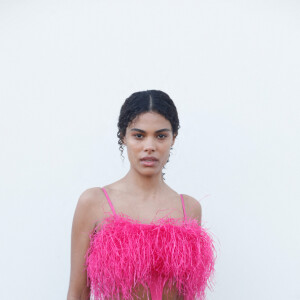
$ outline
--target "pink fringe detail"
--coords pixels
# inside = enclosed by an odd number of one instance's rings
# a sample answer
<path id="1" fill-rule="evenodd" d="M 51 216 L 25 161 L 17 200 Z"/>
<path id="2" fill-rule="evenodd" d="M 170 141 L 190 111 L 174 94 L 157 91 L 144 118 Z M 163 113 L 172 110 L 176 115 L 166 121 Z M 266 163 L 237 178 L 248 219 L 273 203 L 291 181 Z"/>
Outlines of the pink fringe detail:
<path id="1" fill-rule="evenodd" d="M 85 266 L 87 273 L 87 283 L 96 300 L 105 299 L 121 299 L 129 300 L 133 299 L 133 288 L 138 284 L 142 284 L 146 290 L 150 288 L 152 300 L 162 299 L 162 291 L 166 282 L 169 289 L 175 283 L 179 295 L 183 295 L 185 300 L 198 299 L 205 300 L 205 290 L 208 285 L 211 289 L 211 278 L 214 272 L 215 256 L 215 250 L 212 239 L 206 230 L 193 219 L 187 219 L 185 225 L 181 219 L 169 218 L 162 218 L 155 223 L 143 224 L 123 214 L 109 217 L 96 227 L 102 227 L 90 233 L 90 246 L 85 256 Z"/>

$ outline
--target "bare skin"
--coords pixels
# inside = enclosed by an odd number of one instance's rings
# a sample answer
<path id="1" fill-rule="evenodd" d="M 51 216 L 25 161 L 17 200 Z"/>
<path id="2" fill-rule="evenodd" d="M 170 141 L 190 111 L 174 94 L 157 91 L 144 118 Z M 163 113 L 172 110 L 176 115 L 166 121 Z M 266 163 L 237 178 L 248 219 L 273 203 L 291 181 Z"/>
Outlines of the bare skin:
<path id="1" fill-rule="evenodd" d="M 153 112 L 148 112 L 138 116 L 128 127 L 123 142 L 127 148 L 128 158 L 130 162 L 130 169 L 126 176 L 115 182 L 105 186 L 108 194 L 113 204 L 117 214 L 124 214 L 143 223 L 147 223 L 166 216 L 173 218 L 183 218 L 182 206 L 179 194 L 169 187 L 162 178 L 162 169 L 168 159 L 171 147 L 174 143 L 176 138 L 172 133 L 171 123 L 161 115 Z M 89 246 L 89 234 L 111 211 L 104 194 L 98 186 L 86 190 L 80 195 L 74 215 L 72 227 L 71 260 L 70 282 L 68 291 L 67 300 L 87 300 L 89 292 L 86 279 L 87 275 L 84 269 L 84 256 Z M 184 194 L 185 207 L 187 216 L 197 220 L 201 226 L 202 211 L 200 203 L 192 197 Z M 147 299 L 147 291 L 141 286 L 137 286 L 134 293 L 143 299 Z M 172 289 L 168 295 L 165 291 L 162 299 L 180 299 L 176 294 L 176 290 Z M 150 166 L 140 160 L 150 156 L 154 157 L 158 160 Z"/>

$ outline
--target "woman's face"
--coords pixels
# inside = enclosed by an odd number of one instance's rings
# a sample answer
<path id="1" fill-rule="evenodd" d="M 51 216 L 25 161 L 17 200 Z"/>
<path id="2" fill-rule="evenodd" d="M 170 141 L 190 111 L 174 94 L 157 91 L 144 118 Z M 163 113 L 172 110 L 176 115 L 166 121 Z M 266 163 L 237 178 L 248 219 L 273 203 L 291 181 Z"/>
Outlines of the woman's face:
<path id="1" fill-rule="evenodd" d="M 125 137 L 124 137 L 123 141 L 127 148 L 128 157 L 132 168 L 134 168 L 137 172 L 147 176 L 154 175 L 160 173 L 163 167 L 167 162 L 169 155 L 171 146 L 174 144 L 175 138 L 173 135 L 171 124 L 165 117 L 155 112 L 147 112 L 137 116 L 127 128 Z"/>

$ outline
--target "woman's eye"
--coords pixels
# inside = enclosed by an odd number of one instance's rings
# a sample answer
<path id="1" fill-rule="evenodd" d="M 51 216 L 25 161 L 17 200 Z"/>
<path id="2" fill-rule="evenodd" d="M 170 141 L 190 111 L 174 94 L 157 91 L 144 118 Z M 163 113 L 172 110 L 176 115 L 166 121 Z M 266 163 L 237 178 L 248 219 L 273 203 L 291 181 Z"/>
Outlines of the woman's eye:
<path id="1" fill-rule="evenodd" d="M 143 135 L 141 134 L 135 134 L 134 136 L 139 139 L 143 137 Z"/>
<path id="2" fill-rule="evenodd" d="M 162 134 L 158 135 L 159 140 L 160 139 L 163 139 L 167 137 L 166 135 Z"/>

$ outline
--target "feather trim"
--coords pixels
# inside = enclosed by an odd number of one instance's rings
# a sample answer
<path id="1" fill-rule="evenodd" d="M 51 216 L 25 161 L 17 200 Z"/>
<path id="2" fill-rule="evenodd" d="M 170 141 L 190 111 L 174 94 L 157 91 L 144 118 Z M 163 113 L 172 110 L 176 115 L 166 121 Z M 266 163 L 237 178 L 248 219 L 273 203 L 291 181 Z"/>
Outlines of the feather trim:
<path id="1" fill-rule="evenodd" d="M 144 224 L 132 219 L 125 214 L 107 217 L 102 223 L 97 226 L 97 230 L 90 233 L 90 246 L 85 256 L 85 266 L 87 273 L 87 283 L 96 300 L 105 299 L 122 299 L 129 300 L 133 299 L 133 288 L 138 284 L 143 285 L 146 289 L 150 288 L 152 300 L 162 299 L 162 292 L 164 285 L 168 281 L 165 289 L 171 289 L 172 283 L 176 285 L 179 295 L 183 295 L 185 299 L 205 299 L 205 288 L 212 285 L 211 278 L 214 272 L 215 252 L 213 241 L 207 230 L 200 226 L 195 219 L 187 219 L 185 224 L 181 219 L 169 218 L 161 218 L 156 223 Z"/>

